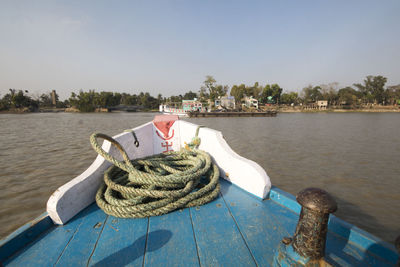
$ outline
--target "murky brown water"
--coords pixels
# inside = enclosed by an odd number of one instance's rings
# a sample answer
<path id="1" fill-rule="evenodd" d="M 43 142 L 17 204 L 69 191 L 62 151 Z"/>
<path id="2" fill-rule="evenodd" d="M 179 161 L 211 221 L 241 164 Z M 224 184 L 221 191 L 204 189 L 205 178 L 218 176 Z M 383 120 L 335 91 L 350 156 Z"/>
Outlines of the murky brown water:
<path id="1" fill-rule="evenodd" d="M 301 114 L 280 114 L 274 118 L 225 118 L 187 119 L 197 124 L 201 124 L 222 131 L 227 141 L 236 152 L 259 163 L 268 173 L 274 185 L 294 194 L 306 187 L 312 186 L 326 189 L 336 198 L 339 205 L 338 216 L 390 242 L 400 234 L 400 115 L 389 113 L 351 113 L 341 114 L 325 113 Z M 151 120 L 155 114 L 148 113 L 75 114 L 55 113 L 18 115 L 0 114 L 0 238 L 4 237 L 12 231 L 45 211 L 46 201 L 53 191 L 85 170 L 96 157 L 89 143 L 89 135 L 95 131 L 113 135 Z"/>

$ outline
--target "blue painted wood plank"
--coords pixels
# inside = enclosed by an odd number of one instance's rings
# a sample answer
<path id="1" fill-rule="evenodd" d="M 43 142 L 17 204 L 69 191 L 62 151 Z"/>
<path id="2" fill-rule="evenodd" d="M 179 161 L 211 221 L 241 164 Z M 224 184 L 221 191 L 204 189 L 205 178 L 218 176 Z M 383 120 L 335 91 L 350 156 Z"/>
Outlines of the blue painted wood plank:
<path id="1" fill-rule="evenodd" d="M 195 236 L 198 248 L 199 259 L 202 266 L 257 266 L 243 238 L 222 198 L 220 197 L 210 203 L 199 207 L 190 208 Z"/>
<path id="2" fill-rule="evenodd" d="M 394 246 L 370 234 L 355 226 L 348 223 L 333 215 L 331 215 L 328 224 L 328 228 L 329 230 L 345 239 L 348 242 L 373 255 L 378 255 L 390 264 L 395 265 L 399 257 Z"/>
<path id="3" fill-rule="evenodd" d="M 94 211 L 94 206 L 90 206 L 81 212 L 69 222 L 65 225 L 55 227 L 44 233 L 40 236 L 32 243 L 27 246 L 21 251 L 4 263 L 5 266 L 53 266 L 56 262 L 82 222 L 87 215 Z"/>
<path id="4" fill-rule="evenodd" d="M 270 199 L 286 208 L 287 208 L 298 214 L 300 214 L 301 209 L 301 205 L 296 201 L 296 197 L 291 194 L 280 189 L 274 186 L 272 186 L 269 196 Z"/>
<path id="5" fill-rule="evenodd" d="M 4 262 L 8 258 L 36 239 L 40 235 L 44 232 L 55 226 L 50 218 L 46 212 L 19 228 L 4 239 L 0 241 L 0 262 Z"/>
<path id="6" fill-rule="evenodd" d="M 337 235 L 329 231 L 327 235 L 326 249 L 326 253 L 325 257 L 327 261 L 335 266 L 342 266 L 346 267 L 355 266 L 390 266 L 386 264 L 382 265 L 379 261 L 364 251 L 348 242 L 340 236 Z"/>
<path id="7" fill-rule="evenodd" d="M 262 201 L 248 194 L 239 188 L 226 181 L 221 180 L 221 193 L 238 225 L 247 243 L 259 266 L 271 266 L 274 255 L 283 237 L 293 235 L 296 225 L 298 215 L 288 209 L 285 209 L 271 200 L 266 200 Z"/>
<path id="8" fill-rule="evenodd" d="M 59 259 L 56 264 L 58 266 L 86 266 L 88 262 L 90 256 L 93 251 L 95 245 L 103 228 L 107 216 L 102 210 L 97 207 L 96 203 L 92 203 L 94 211 L 87 215 L 85 219 L 76 232 L 67 246 Z"/>
<path id="9" fill-rule="evenodd" d="M 184 209 L 161 216 L 151 217 L 149 223 L 149 229 L 146 253 L 145 256 L 145 266 L 199 266 L 199 261 L 197 251 L 189 209 Z"/>
<path id="10" fill-rule="evenodd" d="M 142 266 L 147 237 L 148 223 L 148 218 L 132 219 L 124 219 L 108 216 L 105 224 L 92 256 L 89 261 L 89 266 Z"/>

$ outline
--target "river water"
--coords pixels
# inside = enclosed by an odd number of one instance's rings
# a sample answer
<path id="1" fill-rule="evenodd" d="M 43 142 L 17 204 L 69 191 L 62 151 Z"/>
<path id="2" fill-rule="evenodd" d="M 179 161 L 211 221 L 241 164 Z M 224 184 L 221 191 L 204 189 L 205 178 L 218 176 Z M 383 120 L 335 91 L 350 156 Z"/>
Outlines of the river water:
<path id="1" fill-rule="evenodd" d="M 222 131 L 227 142 L 237 153 L 258 163 L 266 170 L 274 185 L 293 194 L 307 187 L 320 187 L 331 193 L 338 202 L 337 216 L 389 242 L 393 242 L 400 233 L 400 113 L 280 113 L 277 117 L 255 118 L 199 118 L 186 120 Z M 41 113 L 31 114 L 0 114 L 0 239 L 17 228 L 45 211 L 47 199 L 60 186 L 81 173 L 89 166 L 96 156 L 89 143 L 89 135 L 95 131 L 113 135 L 151 120 L 156 113 L 105 113 L 101 114 Z"/>

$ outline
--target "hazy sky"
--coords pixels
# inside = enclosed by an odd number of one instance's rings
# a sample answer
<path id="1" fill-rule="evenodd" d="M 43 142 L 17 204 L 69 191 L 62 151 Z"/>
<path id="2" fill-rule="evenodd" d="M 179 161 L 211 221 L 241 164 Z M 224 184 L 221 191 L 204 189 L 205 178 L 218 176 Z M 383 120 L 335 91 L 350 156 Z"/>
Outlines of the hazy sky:
<path id="1" fill-rule="evenodd" d="M 257 81 L 263 85 L 267 83 L 277 83 L 287 91 L 298 91 L 310 84 L 317 85 L 322 83 L 339 82 L 341 87 L 362 81 L 367 75 L 382 75 L 388 78 L 388 85 L 400 84 L 400 1 L 307 1 L 218 1 L 51 1 L 1 1 L 0 2 L 0 98 L 9 88 L 28 89 L 33 95 L 56 89 L 62 99 L 69 97 L 71 92 L 83 89 L 109 90 L 132 93 L 147 91 L 154 95 L 160 93 L 164 96 L 183 93 L 189 90 L 198 91 L 206 75 L 213 75 L 218 83 L 230 85 L 244 83 L 250 85 Z"/>

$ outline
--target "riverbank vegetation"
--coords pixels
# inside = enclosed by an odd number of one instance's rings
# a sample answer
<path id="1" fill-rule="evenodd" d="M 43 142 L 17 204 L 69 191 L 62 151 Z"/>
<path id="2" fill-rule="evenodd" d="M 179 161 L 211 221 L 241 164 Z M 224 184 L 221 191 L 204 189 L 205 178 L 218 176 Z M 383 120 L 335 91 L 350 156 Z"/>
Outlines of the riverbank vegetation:
<path id="1" fill-rule="evenodd" d="M 0 100 L 0 111 L 8 111 L 21 113 L 24 112 L 34 112 L 39 111 L 40 108 L 64 108 L 67 103 L 58 100 L 58 96 L 54 91 L 54 101 L 51 94 L 52 93 L 45 94 L 45 93 L 37 97 L 33 97 L 30 95 L 28 90 L 23 90 L 9 89 L 9 93 L 5 94 Z"/>
<path id="2" fill-rule="evenodd" d="M 357 109 L 373 105 L 388 106 L 400 105 L 400 85 L 386 86 L 387 78 L 382 76 L 367 76 L 362 83 L 356 83 L 351 86 L 340 88 L 336 82 L 314 86 L 310 85 L 304 88 L 299 92 L 286 92 L 277 84 L 270 84 L 262 85 L 256 82 L 252 85 L 241 84 L 229 86 L 220 84 L 211 76 L 207 76 L 198 92 L 189 91 L 183 94 L 164 97 L 160 94 L 153 98 L 147 91 L 136 94 L 113 92 L 97 92 L 93 90 L 82 90 L 77 93 L 73 92 L 68 100 L 60 101 L 57 93 L 46 93 L 35 97 L 29 94 L 28 90 L 9 89 L 9 92 L 0 98 L 0 111 L 23 112 L 32 112 L 54 108 L 64 108 L 71 107 L 81 112 L 93 112 L 97 110 L 106 110 L 118 106 L 131 106 L 138 110 L 156 110 L 161 103 L 180 103 L 184 100 L 197 98 L 205 104 L 214 102 L 217 98 L 228 94 L 235 97 L 236 105 L 240 106 L 241 99 L 246 96 L 251 96 L 258 100 L 260 104 L 268 104 L 280 106 L 307 106 L 321 100 L 326 100 L 329 107 L 345 109 Z"/>

